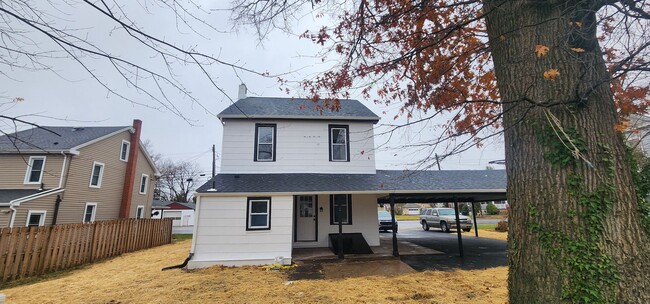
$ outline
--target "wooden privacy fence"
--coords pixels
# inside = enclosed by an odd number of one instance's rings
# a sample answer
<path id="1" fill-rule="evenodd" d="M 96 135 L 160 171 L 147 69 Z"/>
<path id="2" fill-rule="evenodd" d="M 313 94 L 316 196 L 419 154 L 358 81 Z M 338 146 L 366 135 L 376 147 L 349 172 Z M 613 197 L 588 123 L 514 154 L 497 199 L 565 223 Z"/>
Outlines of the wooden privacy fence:
<path id="1" fill-rule="evenodd" d="M 2 281 L 6 281 L 38 275 L 69 268 L 126 253 L 171 243 L 172 219 L 121 219 L 123 220 L 99 221 L 89 224 L 67 224 L 44 227 L 3 228 L 0 232 L 0 276 Z"/>

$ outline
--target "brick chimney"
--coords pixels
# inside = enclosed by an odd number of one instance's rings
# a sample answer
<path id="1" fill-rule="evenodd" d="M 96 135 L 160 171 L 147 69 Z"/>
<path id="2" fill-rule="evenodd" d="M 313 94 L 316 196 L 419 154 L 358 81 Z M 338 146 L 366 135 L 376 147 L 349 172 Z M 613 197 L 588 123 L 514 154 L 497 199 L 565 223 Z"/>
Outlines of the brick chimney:
<path id="1" fill-rule="evenodd" d="M 247 89 L 246 85 L 242 83 L 242 84 L 239 85 L 238 94 L 238 100 L 243 99 L 247 97 Z"/>
<path id="2" fill-rule="evenodd" d="M 133 124 L 133 131 L 130 136 L 130 148 L 126 171 L 125 173 L 122 197 L 120 209 L 119 218 L 129 218 L 133 193 L 136 181 L 136 169 L 139 150 L 140 137 L 142 124 L 142 121 L 138 119 L 134 119 Z M 138 188 L 139 186 L 140 180 L 138 178 L 137 182 Z"/>

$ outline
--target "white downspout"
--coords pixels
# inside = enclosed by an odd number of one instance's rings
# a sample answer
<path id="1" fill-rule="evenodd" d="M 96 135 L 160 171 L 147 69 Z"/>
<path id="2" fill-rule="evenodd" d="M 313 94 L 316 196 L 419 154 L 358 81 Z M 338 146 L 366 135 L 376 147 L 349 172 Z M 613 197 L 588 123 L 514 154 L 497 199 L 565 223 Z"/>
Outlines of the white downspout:
<path id="1" fill-rule="evenodd" d="M 60 153 L 64 156 L 64 158 L 63 163 L 61 171 L 59 185 L 58 187 L 59 189 L 62 188 L 63 183 L 63 179 L 66 165 L 67 161 L 67 155 L 63 152 Z"/>
<path id="2" fill-rule="evenodd" d="M 9 224 L 9 228 L 13 228 L 14 220 L 15 220 L 15 216 L 17 211 L 14 206 L 13 203 L 14 202 L 10 202 L 9 208 L 12 210 L 12 213 Z"/>

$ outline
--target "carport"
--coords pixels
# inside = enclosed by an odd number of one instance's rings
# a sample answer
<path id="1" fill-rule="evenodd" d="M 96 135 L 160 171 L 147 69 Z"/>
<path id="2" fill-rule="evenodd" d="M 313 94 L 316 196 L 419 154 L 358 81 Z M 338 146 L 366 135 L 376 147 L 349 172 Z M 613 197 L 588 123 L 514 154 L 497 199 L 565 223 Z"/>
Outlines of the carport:
<path id="1" fill-rule="evenodd" d="M 446 203 L 453 202 L 456 216 L 456 227 L 460 227 L 460 223 L 458 203 L 472 203 L 472 209 L 475 234 L 478 238 L 478 232 L 477 228 L 475 204 L 477 203 L 502 200 L 506 200 L 506 188 L 502 189 L 494 189 L 489 191 L 471 190 L 448 192 L 421 192 L 421 191 L 410 193 L 406 192 L 392 193 L 387 196 L 378 199 L 378 204 L 383 205 L 387 204 L 390 205 L 392 222 L 393 227 L 392 232 L 393 252 L 393 256 L 398 257 L 399 251 L 396 231 L 395 227 L 396 223 L 394 210 L 396 203 Z M 463 257 L 464 255 L 461 229 L 456 228 L 460 256 Z"/>

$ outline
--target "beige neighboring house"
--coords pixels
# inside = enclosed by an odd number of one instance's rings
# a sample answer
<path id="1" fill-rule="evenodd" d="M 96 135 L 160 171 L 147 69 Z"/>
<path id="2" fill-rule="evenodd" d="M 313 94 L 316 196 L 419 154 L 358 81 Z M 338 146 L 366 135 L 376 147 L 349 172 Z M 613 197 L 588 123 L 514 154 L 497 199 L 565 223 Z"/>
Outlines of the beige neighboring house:
<path id="1" fill-rule="evenodd" d="M 630 146 L 642 152 L 646 157 L 650 156 L 650 117 L 636 114 L 633 114 L 628 117 L 629 121 L 629 124 L 627 129 L 624 133 L 625 138 Z"/>
<path id="2" fill-rule="evenodd" d="M 132 126 L 100 127 L 77 127 L 45 126 L 17 132 L 0 137 L 0 227 L 48 226 L 57 224 L 82 223 L 123 218 L 150 218 L 153 195 L 154 178 L 159 175 L 152 160 L 140 143 L 141 121 L 135 119 Z"/>

